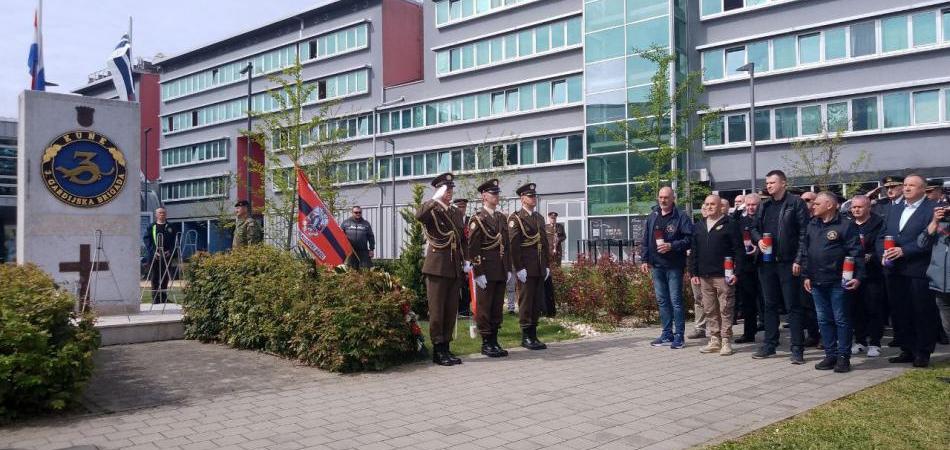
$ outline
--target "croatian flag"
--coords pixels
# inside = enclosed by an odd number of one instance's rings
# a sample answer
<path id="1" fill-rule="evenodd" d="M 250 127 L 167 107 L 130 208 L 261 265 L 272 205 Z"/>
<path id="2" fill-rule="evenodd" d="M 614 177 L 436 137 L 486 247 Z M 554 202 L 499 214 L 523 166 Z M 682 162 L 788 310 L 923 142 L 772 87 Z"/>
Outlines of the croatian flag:
<path id="1" fill-rule="evenodd" d="M 41 28 L 42 28 L 41 14 L 42 10 L 42 1 L 40 0 L 34 14 L 34 41 L 30 47 L 28 63 L 32 80 L 31 83 L 31 90 L 45 91 L 45 76 L 43 63 L 42 36 Z"/>
<path id="2" fill-rule="evenodd" d="M 346 236 L 315 191 L 303 171 L 298 166 L 296 169 L 298 193 L 298 211 L 297 228 L 299 240 L 297 244 L 303 247 L 313 256 L 316 263 L 321 265 L 333 267 L 344 264 L 347 258 L 353 251 L 351 246 Z"/>
<path id="3" fill-rule="evenodd" d="M 112 75 L 112 79 L 121 101 L 135 101 L 136 98 L 132 72 L 131 53 L 131 46 L 129 36 L 127 33 L 121 39 L 107 62 L 107 65 Z"/>

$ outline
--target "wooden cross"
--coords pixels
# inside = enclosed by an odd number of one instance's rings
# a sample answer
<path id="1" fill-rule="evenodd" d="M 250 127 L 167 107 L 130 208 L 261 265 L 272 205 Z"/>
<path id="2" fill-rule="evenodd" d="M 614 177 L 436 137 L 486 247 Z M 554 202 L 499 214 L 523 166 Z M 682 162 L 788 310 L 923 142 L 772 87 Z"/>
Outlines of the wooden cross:
<path id="1" fill-rule="evenodd" d="M 59 265 L 59 272 L 79 272 L 80 295 L 82 305 L 88 305 L 89 300 L 87 288 L 90 276 L 92 271 L 109 271 L 109 266 L 108 262 L 101 261 L 94 264 L 90 257 L 91 249 L 89 244 L 80 244 L 80 257 L 78 262 L 61 262 Z"/>

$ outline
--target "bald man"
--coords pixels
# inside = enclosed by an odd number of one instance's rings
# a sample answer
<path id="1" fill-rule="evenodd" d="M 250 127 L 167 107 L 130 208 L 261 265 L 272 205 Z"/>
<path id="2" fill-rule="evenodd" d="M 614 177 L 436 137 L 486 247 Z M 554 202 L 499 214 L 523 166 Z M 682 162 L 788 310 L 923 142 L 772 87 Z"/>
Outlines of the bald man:
<path id="1" fill-rule="evenodd" d="M 642 263 L 640 269 L 645 274 L 651 274 L 657 299 L 663 330 L 660 336 L 650 344 L 655 347 L 668 346 L 673 349 L 680 349 L 684 347 L 685 313 L 683 302 L 683 276 L 686 263 L 686 252 L 690 248 L 693 231 L 692 223 L 690 217 L 676 208 L 674 191 L 669 187 L 662 187 L 657 196 L 657 203 L 648 217 L 642 240 Z"/>

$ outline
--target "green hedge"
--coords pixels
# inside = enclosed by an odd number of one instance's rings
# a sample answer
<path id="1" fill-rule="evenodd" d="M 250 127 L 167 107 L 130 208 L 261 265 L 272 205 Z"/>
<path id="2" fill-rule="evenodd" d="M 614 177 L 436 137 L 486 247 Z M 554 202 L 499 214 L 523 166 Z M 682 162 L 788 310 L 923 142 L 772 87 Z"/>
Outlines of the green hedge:
<path id="1" fill-rule="evenodd" d="M 407 315 L 412 297 L 392 276 L 379 270 L 359 271 L 315 269 L 311 260 L 301 259 L 289 252 L 261 245 L 213 255 L 201 254 L 192 259 L 184 301 L 186 338 L 204 341 L 219 341 L 238 348 L 263 350 L 336 372 L 380 370 L 414 358 L 419 350 L 419 337 L 413 333 Z"/>
<path id="2" fill-rule="evenodd" d="M 34 265 L 18 266 L 0 263 L 0 422 L 11 420 L 21 416 L 65 409 L 77 403 L 93 370 L 93 354 L 99 344 L 99 336 L 93 325 L 93 317 L 88 314 L 80 316 L 73 312 L 75 298 L 70 294 L 57 288 L 52 278 Z"/>

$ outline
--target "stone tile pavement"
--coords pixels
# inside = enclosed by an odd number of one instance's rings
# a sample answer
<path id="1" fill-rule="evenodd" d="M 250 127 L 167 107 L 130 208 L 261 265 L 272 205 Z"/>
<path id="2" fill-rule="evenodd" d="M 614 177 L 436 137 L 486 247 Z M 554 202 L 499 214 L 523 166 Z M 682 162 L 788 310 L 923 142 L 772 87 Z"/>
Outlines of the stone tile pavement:
<path id="1" fill-rule="evenodd" d="M 698 340 L 682 351 L 648 346 L 657 330 L 640 329 L 550 345 L 547 351 L 537 352 L 515 349 L 507 359 L 467 358 L 461 367 L 444 368 L 423 363 L 404 366 L 381 374 L 334 375 L 264 354 L 187 341 L 174 341 L 103 348 L 98 357 L 100 367 L 86 395 L 87 414 L 43 419 L 0 429 L 0 449 L 128 448 L 233 449 L 391 449 L 395 448 L 524 449 L 551 448 L 574 449 L 688 448 L 737 436 L 894 377 L 909 367 L 887 364 L 892 348 L 880 359 L 855 358 L 849 375 L 815 371 L 813 365 L 822 355 L 813 348 L 805 354 L 809 364 L 793 367 L 784 356 L 761 361 L 752 360 L 753 345 L 738 345 L 739 354 L 729 357 L 699 354 Z M 947 347 L 938 347 L 937 359 L 947 358 Z"/>

